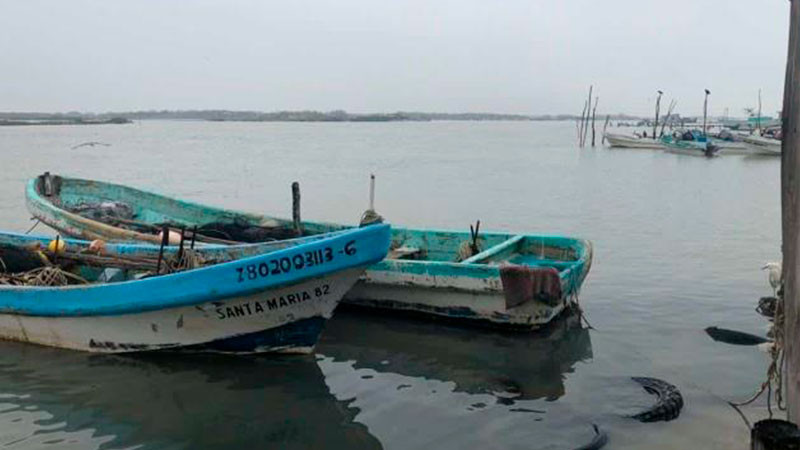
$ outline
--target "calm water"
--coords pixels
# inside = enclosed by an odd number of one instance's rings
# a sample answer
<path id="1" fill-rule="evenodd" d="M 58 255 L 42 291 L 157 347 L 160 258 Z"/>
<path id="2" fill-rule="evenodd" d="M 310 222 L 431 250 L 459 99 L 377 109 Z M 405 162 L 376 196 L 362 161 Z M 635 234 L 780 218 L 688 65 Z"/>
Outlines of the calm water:
<path id="1" fill-rule="evenodd" d="M 205 448 L 570 449 L 589 441 L 593 422 L 608 430 L 612 448 L 748 448 L 748 429 L 724 400 L 747 398 L 762 380 L 768 358 L 758 349 L 711 342 L 702 329 L 714 325 L 762 334 L 767 323 L 752 310 L 758 298 L 771 292 L 761 265 L 780 256 L 779 160 L 736 156 L 710 160 L 643 150 L 576 149 L 573 123 L 484 123 L 264 124 L 188 122 L 143 122 L 125 126 L 0 127 L 0 226 L 22 232 L 32 225 L 23 200 L 23 181 L 46 170 L 130 184 L 220 205 L 278 215 L 290 215 L 292 180 L 301 182 L 303 218 L 355 223 L 367 204 L 368 173 L 377 174 L 376 208 L 389 220 L 397 224 L 465 229 L 478 218 L 485 229 L 568 234 L 593 239 L 597 256 L 580 298 L 594 330 L 578 329 L 563 321 L 538 336 L 509 335 L 341 310 L 329 324 L 314 356 L 244 358 L 174 355 L 100 356 L 0 342 L 0 445 L 14 449 L 55 448 Z M 669 423 L 642 424 L 623 417 L 649 405 L 652 399 L 628 378 L 642 375 L 663 378 L 679 386 L 687 402 L 681 417 Z M 109 143 L 110 147 L 72 147 L 88 140 Z M 744 410 L 752 418 L 764 414 L 763 403 Z"/>

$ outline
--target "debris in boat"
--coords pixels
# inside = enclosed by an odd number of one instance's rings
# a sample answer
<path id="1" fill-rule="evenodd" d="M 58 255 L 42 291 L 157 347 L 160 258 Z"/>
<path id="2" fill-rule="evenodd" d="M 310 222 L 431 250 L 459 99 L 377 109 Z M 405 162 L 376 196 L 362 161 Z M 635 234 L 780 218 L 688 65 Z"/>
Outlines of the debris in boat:
<path id="1" fill-rule="evenodd" d="M 292 228 L 284 227 L 264 227 L 251 225 L 239 218 L 235 218 L 233 222 L 213 222 L 204 224 L 197 228 L 198 240 L 203 241 L 203 236 L 211 238 L 217 238 L 231 241 L 249 243 L 267 242 L 277 240 L 291 239 L 297 236 Z"/>
<path id="2" fill-rule="evenodd" d="M 549 305 L 556 305 L 562 297 L 561 280 L 557 269 L 549 267 L 531 267 L 514 264 L 504 264 L 499 267 L 507 308 L 514 307 L 532 300 L 541 301 Z"/>
<path id="3" fill-rule="evenodd" d="M 85 147 L 103 146 L 107 147 L 111 145 L 110 144 L 96 141 L 88 141 L 90 142 L 85 142 L 71 147 L 73 150 L 78 148 Z"/>
<path id="4" fill-rule="evenodd" d="M 470 240 L 461 243 L 458 249 L 457 262 L 460 262 L 468 259 L 482 252 L 483 250 L 479 240 L 479 234 L 480 220 L 477 220 L 475 227 L 470 223 Z"/>
<path id="5" fill-rule="evenodd" d="M 128 220 L 132 220 L 135 216 L 133 209 L 129 204 L 118 201 L 105 201 L 97 203 L 81 203 L 71 208 L 70 211 L 87 218 L 103 222 L 110 222 L 119 219 Z"/>
<path id="6" fill-rule="evenodd" d="M 50 263 L 47 259 L 38 249 L 5 244 L 0 244 L 0 271 L 7 274 L 26 272 L 45 266 Z"/>
<path id="7" fill-rule="evenodd" d="M 682 396 L 676 386 L 659 379 L 647 377 L 632 377 L 632 379 L 641 385 L 649 393 L 657 396 L 657 401 L 651 408 L 636 414 L 630 417 L 645 423 L 660 421 L 669 421 L 678 417 L 684 404 Z"/>
<path id="8" fill-rule="evenodd" d="M 743 332 L 711 326 L 705 329 L 706 333 L 715 341 L 735 345 L 752 346 L 770 342 L 769 339 Z"/>
<path id="9" fill-rule="evenodd" d="M 594 438 L 588 443 L 575 449 L 576 450 L 598 450 L 603 447 L 607 444 L 609 439 L 607 433 L 603 430 L 599 428 L 597 424 L 592 424 L 595 434 Z"/>

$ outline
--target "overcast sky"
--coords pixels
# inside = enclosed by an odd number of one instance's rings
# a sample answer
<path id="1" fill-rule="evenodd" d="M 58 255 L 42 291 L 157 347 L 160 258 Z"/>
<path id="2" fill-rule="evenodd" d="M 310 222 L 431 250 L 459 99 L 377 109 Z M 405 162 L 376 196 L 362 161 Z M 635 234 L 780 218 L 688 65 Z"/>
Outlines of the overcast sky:
<path id="1" fill-rule="evenodd" d="M 764 113 L 773 115 L 780 108 L 787 47 L 789 1 L 785 0 L 444 0 L 213 1 L 193 0 L 3 1 L 0 10 L 0 111 L 94 111 L 154 109 L 319 110 L 344 109 L 353 112 L 421 111 L 438 112 L 579 113 L 589 84 L 594 84 L 601 101 L 597 112 L 650 114 L 656 89 L 665 90 L 665 103 L 674 96 L 683 115 L 701 114 L 704 88 L 711 89 L 711 113 L 741 115 L 743 107 L 756 105 L 758 88 L 762 89 Z"/>

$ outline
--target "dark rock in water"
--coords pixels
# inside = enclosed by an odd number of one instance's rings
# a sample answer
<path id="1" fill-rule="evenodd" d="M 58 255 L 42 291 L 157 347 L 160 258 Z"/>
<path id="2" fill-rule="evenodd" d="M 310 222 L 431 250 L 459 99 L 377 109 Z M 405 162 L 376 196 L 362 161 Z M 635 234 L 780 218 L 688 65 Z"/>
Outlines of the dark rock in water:
<path id="1" fill-rule="evenodd" d="M 765 338 L 751 334 L 732 330 L 715 327 L 709 327 L 704 330 L 713 340 L 734 345 L 744 345 L 749 346 L 763 344 L 761 343 L 771 342 Z"/>
<path id="2" fill-rule="evenodd" d="M 633 416 L 633 418 L 643 422 L 670 421 L 678 417 L 684 404 L 682 396 L 676 386 L 659 379 L 647 377 L 632 377 L 632 379 L 641 385 L 649 393 L 657 396 L 657 401 L 652 407 Z"/>
<path id="3" fill-rule="evenodd" d="M 0 269 L 0 273 L 15 273 L 26 272 L 44 266 L 44 262 L 40 256 L 34 251 L 30 249 L 6 244 L 0 244 Z"/>
<path id="4" fill-rule="evenodd" d="M 105 223 L 114 222 L 115 219 L 132 220 L 134 217 L 134 212 L 132 207 L 126 203 L 114 201 L 106 201 L 97 203 L 82 203 L 70 209 L 70 211 L 87 218 Z"/>

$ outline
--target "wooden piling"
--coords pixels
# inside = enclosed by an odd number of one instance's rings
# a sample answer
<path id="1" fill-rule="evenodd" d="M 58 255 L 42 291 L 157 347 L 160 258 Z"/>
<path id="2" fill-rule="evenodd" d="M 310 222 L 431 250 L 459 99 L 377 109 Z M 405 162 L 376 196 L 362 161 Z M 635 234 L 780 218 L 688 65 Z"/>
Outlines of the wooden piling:
<path id="1" fill-rule="evenodd" d="M 756 122 L 757 120 L 757 128 L 760 136 L 762 134 L 761 121 L 762 110 L 761 89 L 759 89 L 758 92 L 758 108 L 757 117 Z"/>
<path id="2" fill-rule="evenodd" d="M 664 134 L 665 129 L 669 122 L 671 116 L 677 103 L 675 99 L 671 100 L 669 105 L 667 114 L 662 122 L 662 125 L 661 130 L 659 136 L 663 136 Z"/>
<path id="3" fill-rule="evenodd" d="M 584 120 L 582 137 L 581 138 L 581 142 L 580 146 L 583 147 L 585 146 L 586 139 L 588 131 L 589 122 L 589 118 L 592 106 L 592 95 L 593 87 L 594 86 L 590 85 L 588 98 L 587 101 L 587 105 L 586 114 Z"/>
<path id="4" fill-rule="evenodd" d="M 610 120 L 610 116 L 611 115 L 607 114 L 603 128 L 603 135 L 601 141 L 601 145 L 605 143 L 606 137 L 606 130 L 608 126 Z"/>
<path id="5" fill-rule="evenodd" d="M 800 80 L 800 6 L 800 0 L 791 0 L 788 54 L 785 77 L 782 116 L 782 153 L 781 176 L 782 236 L 785 322 L 785 348 L 787 396 L 788 420 L 796 424 L 800 424 L 800 344 L 800 297 L 798 297 L 798 280 L 800 280 L 800 225 L 798 221 L 800 209 L 800 159 L 797 154 L 800 147 L 800 91 L 798 84 Z"/>
<path id="6" fill-rule="evenodd" d="M 591 143 L 592 147 L 595 147 L 595 143 L 596 129 L 595 130 L 596 112 L 597 106 L 599 99 L 599 97 L 595 97 L 594 108 L 593 106 L 591 123 L 592 133 L 592 139 Z"/>
<path id="7" fill-rule="evenodd" d="M 660 108 L 660 101 L 663 94 L 662 90 L 657 90 L 658 94 L 656 102 L 655 111 L 655 117 L 653 127 L 653 131 L 652 138 L 655 140 L 657 136 L 657 132 L 659 120 Z"/>
<path id="8" fill-rule="evenodd" d="M 704 105 L 703 112 L 703 135 L 706 136 L 707 134 L 707 115 L 708 99 L 709 94 L 710 96 L 710 91 L 707 89 L 705 89 Z"/>
<path id="9" fill-rule="evenodd" d="M 299 183 L 295 181 L 292 184 L 292 208 L 293 226 L 294 232 L 296 236 L 302 236 L 303 233 L 302 228 L 300 214 L 300 192 Z"/>

